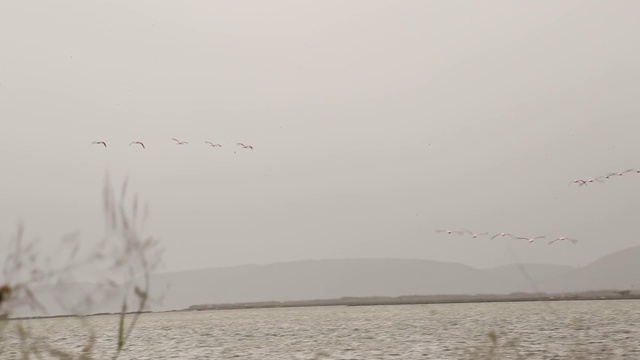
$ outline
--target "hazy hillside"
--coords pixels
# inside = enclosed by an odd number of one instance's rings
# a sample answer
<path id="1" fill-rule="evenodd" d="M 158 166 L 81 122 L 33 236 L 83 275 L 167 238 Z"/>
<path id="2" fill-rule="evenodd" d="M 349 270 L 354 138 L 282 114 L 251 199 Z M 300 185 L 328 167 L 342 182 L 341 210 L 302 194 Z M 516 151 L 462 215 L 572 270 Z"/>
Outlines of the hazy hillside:
<path id="1" fill-rule="evenodd" d="M 157 275 L 154 279 L 156 286 L 165 287 L 171 285 L 165 296 L 164 307 L 174 309 L 202 303 L 226 303 L 277 300 L 299 300 L 337 298 L 347 296 L 387 296 L 453 294 L 502 294 L 514 292 L 558 292 L 609 289 L 625 289 L 640 285 L 640 246 L 608 255 L 583 268 L 549 264 L 516 264 L 481 270 L 459 264 L 422 260 L 381 259 L 314 260 L 272 264 L 209 269 Z"/>
<path id="2" fill-rule="evenodd" d="M 624 249 L 614 253 L 604 256 L 588 265 L 549 279 L 545 284 L 547 291 L 581 291 L 607 289 L 628 289 L 640 287 L 640 246 Z"/>
<path id="3" fill-rule="evenodd" d="M 632 289 L 640 287 L 640 245 L 607 255 L 588 265 L 580 268 L 549 264 L 515 264 L 482 270 L 459 264 L 424 260 L 394 259 L 343 259 L 311 260 L 261 265 L 248 265 L 232 267 L 214 268 L 153 275 L 152 280 L 155 296 L 164 294 L 163 305 L 155 305 L 151 310 L 183 309 L 196 304 L 324 299 L 345 297 L 468 294 L 506 294 L 514 292 L 535 292 L 536 287 L 539 291 L 550 293 L 611 289 Z M 69 299 L 65 305 L 74 304 L 73 308 L 82 308 L 81 301 L 85 295 L 99 293 L 89 284 L 77 284 L 77 288 L 68 287 L 64 289 L 40 288 L 36 292 L 51 314 L 66 313 L 54 299 Z M 119 310 L 122 297 L 114 293 L 101 299 L 107 300 L 92 308 L 94 312 L 115 312 Z"/>
<path id="4" fill-rule="evenodd" d="M 512 291 L 533 292 L 538 291 L 543 292 L 547 291 L 546 284 L 549 280 L 562 274 L 565 274 L 577 269 L 574 267 L 564 265 L 548 264 L 511 264 L 484 270 L 484 271 L 494 276 L 496 279 L 505 283 L 512 287 Z"/>
<path id="5" fill-rule="evenodd" d="M 257 266 L 243 266 L 227 268 L 218 268 L 157 275 L 153 280 L 158 287 L 171 286 L 165 297 L 165 305 L 169 308 L 180 308 L 199 303 L 217 303 L 277 300 L 302 300 L 351 296 L 390 296 L 420 294 L 480 293 L 488 291 L 501 291 L 509 290 L 494 280 L 493 276 L 480 270 L 459 264 L 420 260 L 386 259 L 349 259 L 347 260 L 315 260 L 281 263 Z"/>

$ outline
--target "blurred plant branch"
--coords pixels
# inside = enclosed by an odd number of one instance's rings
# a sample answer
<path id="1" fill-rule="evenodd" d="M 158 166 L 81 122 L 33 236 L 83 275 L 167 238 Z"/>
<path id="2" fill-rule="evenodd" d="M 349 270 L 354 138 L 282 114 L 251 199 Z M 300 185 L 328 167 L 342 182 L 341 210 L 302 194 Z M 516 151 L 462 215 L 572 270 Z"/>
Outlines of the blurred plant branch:
<path id="1" fill-rule="evenodd" d="M 9 332 L 16 335 L 11 337 L 19 340 L 20 353 L 24 359 L 29 359 L 32 355 L 39 359 L 44 354 L 59 358 L 75 358 L 71 353 L 56 348 L 47 336 L 37 336 L 29 330 L 28 321 L 20 321 L 9 327 L 10 320 L 19 309 L 26 308 L 36 316 L 46 316 L 48 311 L 38 297 L 37 289 L 50 286 L 61 291 L 62 295 L 56 297 L 56 301 L 68 314 L 87 315 L 98 299 L 95 291 L 88 291 L 78 304 L 69 299 L 65 285 L 72 285 L 77 275 L 92 274 L 92 284 L 105 291 L 104 298 L 115 292 L 122 297 L 117 336 L 114 340 L 115 348 L 112 358 L 116 359 L 120 356 L 140 317 L 153 300 L 150 295 L 151 286 L 150 275 L 161 262 L 162 252 L 158 241 L 153 237 L 144 235 L 145 224 L 149 216 L 148 204 L 140 208 L 137 194 L 127 201 L 128 178 L 124 181 L 117 196 L 107 172 L 103 187 L 103 211 L 105 218 L 105 236 L 88 248 L 82 248 L 79 231 L 63 236 L 56 251 L 48 256 L 43 256 L 38 240 L 25 241 L 25 228 L 22 223 L 18 224 L 16 233 L 10 239 L 9 250 L 4 259 L 0 279 L 0 352 L 6 351 L 5 347 L 15 345 L 7 340 Z M 81 352 L 80 359 L 90 359 L 96 336 L 88 327 L 88 342 Z M 131 314 L 133 319 L 127 324 L 125 318 Z M 79 320 L 84 321 L 84 317 L 80 315 Z"/>

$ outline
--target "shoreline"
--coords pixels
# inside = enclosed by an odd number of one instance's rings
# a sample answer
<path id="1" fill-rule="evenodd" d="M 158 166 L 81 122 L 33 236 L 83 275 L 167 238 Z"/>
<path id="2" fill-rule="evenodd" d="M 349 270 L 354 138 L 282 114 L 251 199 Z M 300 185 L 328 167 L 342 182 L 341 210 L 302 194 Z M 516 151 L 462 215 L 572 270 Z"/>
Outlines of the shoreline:
<path id="1" fill-rule="evenodd" d="M 422 296 L 376 297 L 348 297 L 337 299 L 298 301 L 276 301 L 193 305 L 185 310 L 189 311 L 231 310 L 244 309 L 277 308 L 332 306 L 374 306 L 407 305 L 451 304 L 500 302 L 573 301 L 616 300 L 640 300 L 640 292 L 612 291 L 600 291 L 569 294 L 520 294 L 498 295 L 444 295 Z"/>
<path id="2" fill-rule="evenodd" d="M 286 301 L 272 301 L 192 305 L 184 309 L 157 311 L 125 312 L 126 315 L 200 311 L 259 309 L 309 307 L 332 306 L 376 306 L 409 305 L 456 304 L 505 302 L 534 302 L 620 300 L 640 300 L 640 291 L 634 291 L 626 290 L 622 291 L 608 290 L 573 293 L 549 294 L 533 294 L 525 293 L 482 295 L 424 295 L 389 297 L 348 297 L 329 299 Z M 74 314 L 9 318 L 5 320 L 25 320 L 46 319 L 122 315 L 118 312 L 101 312 L 85 315 L 72 315 Z"/>

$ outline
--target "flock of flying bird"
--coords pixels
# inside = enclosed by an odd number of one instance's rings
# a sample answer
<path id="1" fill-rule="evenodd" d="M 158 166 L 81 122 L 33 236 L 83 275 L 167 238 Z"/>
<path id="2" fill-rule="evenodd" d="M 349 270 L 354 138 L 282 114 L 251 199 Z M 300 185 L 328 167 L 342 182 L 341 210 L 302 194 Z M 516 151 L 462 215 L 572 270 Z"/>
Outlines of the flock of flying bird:
<path id="1" fill-rule="evenodd" d="M 239 148 L 244 149 L 253 150 L 253 145 L 247 145 L 243 143 L 238 143 L 236 144 L 241 147 Z M 137 145 L 145 149 L 147 148 L 144 143 L 140 141 L 132 141 L 129 146 L 133 145 Z M 221 144 L 208 141 L 203 142 L 213 148 L 218 147 L 222 148 Z M 176 145 L 185 145 L 190 144 L 186 141 L 182 141 L 176 138 L 172 138 L 173 141 L 175 141 Z M 107 148 L 107 143 L 104 141 L 93 141 L 91 145 L 101 145 Z"/>
<path id="2" fill-rule="evenodd" d="M 477 233 L 466 229 L 458 230 L 448 230 L 436 229 L 436 232 L 441 233 L 445 233 L 449 235 L 469 235 L 473 238 L 477 238 L 490 235 L 490 232 Z M 536 241 L 545 239 L 547 236 L 527 237 L 518 237 L 506 232 L 501 232 L 492 235 L 490 239 L 494 239 L 498 237 L 508 237 L 514 239 L 519 239 L 528 241 L 530 244 Z M 579 240 L 569 237 L 561 236 L 549 241 L 549 245 L 559 241 L 569 241 L 575 245 Z"/>
<path id="3" fill-rule="evenodd" d="M 596 177 L 587 179 L 577 179 L 570 181 L 569 186 L 572 184 L 576 184 L 579 186 L 586 186 L 595 182 L 603 183 L 605 179 L 609 179 L 618 176 L 622 176 L 627 173 L 635 172 L 640 174 L 640 170 L 636 169 L 628 169 L 624 171 L 610 173 L 606 175 Z M 490 232 L 477 233 L 466 229 L 458 230 L 448 230 L 436 229 L 436 232 L 441 233 L 445 233 L 449 235 L 469 235 L 473 238 L 477 238 L 490 235 Z M 508 237 L 514 239 L 526 240 L 530 243 L 545 239 L 547 236 L 527 237 L 518 237 L 506 232 L 501 232 L 492 235 L 490 239 L 494 239 L 498 237 Z M 561 236 L 549 241 L 549 245 L 560 241 L 569 241 L 575 245 L 579 240 L 569 237 Z M 209 141 L 205 141 L 203 142 L 213 148 L 217 147 L 221 147 L 223 145 Z M 246 149 L 253 150 L 253 146 L 242 143 L 236 143 L 242 149 Z M 138 145 L 145 149 L 147 148 L 144 143 L 140 141 L 133 141 L 128 145 Z M 187 145 L 188 141 L 182 141 L 173 137 L 172 139 L 178 145 Z M 93 141 L 92 145 L 103 145 L 106 149 L 107 145 L 105 141 Z"/>
<path id="4" fill-rule="evenodd" d="M 610 173 L 609 174 L 587 179 L 576 179 L 569 182 L 569 186 L 576 184 L 579 186 L 586 186 L 595 182 L 602 183 L 606 180 L 616 177 L 622 176 L 628 173 L 635 173 L 640 174 L 640 169 L 626 169 L 628 170 Z M 476 233 L 466 229 L 458 230 L 448 230 L 436 229 L 436 232 L 441 233 L 445 233 L 449 235 L 469 235 L 473 238 L 477 238 L 490 235 L 490 232 Z M 546 236 L 539 236 L 531 238 L 525 237 L 518 237 L 506 232 L 492 234 L 491 239 L 494 239 L 498 237 L 508 237 L 514 239 L 526 240 L 530 243 L 537 242 L 535 241 L 546 239 Z M 562 236 L 549 241 L 549 245 L 556 242 L 569 241 L 574 244 L 578 243 L 578 239 Z"/>
<path id="5" fill-rule="evenodd" d="M 595 182 L 602 183 L 606 180 L 615 177 L 622 176 L 627 173 L 632 173 L 634 172 L 640 174 L 640 170 L 636 169 L 628 169 L 626 170 L 617 172 L 609 173 L 609 174 L 596 177 L 587 179 L 575 179 L 569 182 L 569 187 L 573 184 L 577 184 L 579 186 L 586 186 L 590 184 Z"/>

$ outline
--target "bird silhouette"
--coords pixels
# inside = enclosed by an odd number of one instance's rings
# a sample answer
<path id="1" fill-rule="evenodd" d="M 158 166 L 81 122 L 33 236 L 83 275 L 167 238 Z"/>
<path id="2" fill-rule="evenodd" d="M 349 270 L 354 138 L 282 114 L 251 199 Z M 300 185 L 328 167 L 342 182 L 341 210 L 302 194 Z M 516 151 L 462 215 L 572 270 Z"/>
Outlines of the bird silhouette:
<path id="1" fill-rule="evenodd" d="M 253 146 L 249 145 L 246 145 L 242 143 L 237 143 L 237 145 L 241 146 L 242 149 L 248 149 L 253 150 Z"/>
<path id="2" fill-rule="evenodd" d="M 143 149 L 146 149 L 145 145 L 143 145 L 145 144 L 139 141 L 134 141 L 130 143 L 129 146 L 133 145 L 134 144 L 140 145 Z"/>

